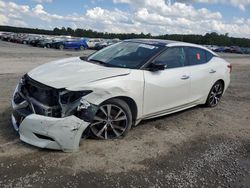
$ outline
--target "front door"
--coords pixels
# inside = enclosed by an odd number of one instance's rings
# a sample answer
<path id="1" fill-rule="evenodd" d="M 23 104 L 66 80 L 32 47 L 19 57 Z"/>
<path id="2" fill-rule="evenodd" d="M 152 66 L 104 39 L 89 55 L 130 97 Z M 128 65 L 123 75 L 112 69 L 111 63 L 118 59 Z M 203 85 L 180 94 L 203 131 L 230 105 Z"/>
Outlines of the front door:
<path id="1" fill-rule="evenodd" d="M 144 73 L 145 84 L 144 95 L 144 114 L 149 117 L 158 115 L 163 114 L 167 111 L 174 109 L 182 108 L 182 106 L 187 104 L 191 102 L 190 95 L 190 85 L 191 87 L 190 78 L 190 69 L 187 65 L 187 57 L 186 52 L 184 47 L 171 47 L 161 54 L 154 62 L 155 63 L 163 64 L 166 66 L 165 70 L 157 71 L 154 72 L 145 70 Z"/>

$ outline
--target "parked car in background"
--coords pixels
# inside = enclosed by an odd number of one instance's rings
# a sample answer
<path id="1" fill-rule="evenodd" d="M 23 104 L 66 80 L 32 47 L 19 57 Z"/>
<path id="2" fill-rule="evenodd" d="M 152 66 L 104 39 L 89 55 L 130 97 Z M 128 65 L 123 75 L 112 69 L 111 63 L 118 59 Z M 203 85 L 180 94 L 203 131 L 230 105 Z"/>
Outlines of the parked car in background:
<path id="1" fill-rule="evenodd" d="M 234 53 L 243 54 L 243 53 L 242 49 L 238 46 L 232 46 L 231 48 L 235 49 L 234 50 L 233 54 Z"/>
<path id="2" fill-rule="evenodd" d="M 2 32 L 0 34 L 0 38 L 2 41 L 4 37 L 10 33 Z"/>
<path id="3" fill-rule="evenodd" d="M 44 47 L 49 48 L 51 47 L 51 45 L 52 41 L 53 43 L 53 38 L 46 38 L 44 39 L 39 41 L 37 45 L 39 47 L 41 47 L 46 48 Z"/>
<path id="4" fill-rule="evenodd" d="M 14 37 L 15 33 L 6 33 L 2 35 L 1 39 L 4 41 L 9 41 L 10 42 L 13 37 Z"/>
<path id="5" fill-rule="evenodd" d="M 95 46 L 99 43 L 103 41 L 103 39 L 97 39 L 99 38 L 94 39 L 96 38 L 93 38 L 89 39 L 86 41 L 88 46 L 88 48 L 95 48 Z"/>
<path id="6" fill-rule="evenodd" d="M 246 48 L 241 48 L 244 54 L 250 54 L 250 48 L 244 47 Z"/>
<path id="7" fill-rule="evenodd" d="M 99 50 L 106 47 L 114 44 L 120 41 L 119 39 L 109 39 L 107 40 L 106 40 L 102 42 L 96 44 L 94 48 L 94 49 Z"/>
<path id="8" fill-rule="evenodd" d="M 213 45 L 202 45 L 209 49 L 213 51 L 219 48 L 219 46 Z"/>
<path id="9" fill-rule="evenodd" d="M 50 48 L 56 48 L 57 44 L 60 42 L 67 40 L 65 37 L 56 37 L 51 40 L 53 41 L 48 41 L 47 47 Z"/>
<path id="10" fill-rule="evenodd" d="M 20 33 L 15 35 L 14 35 L 12 39 L 11 38 L 11 42 L 19 43 L 23 43 L 23 41 L 27 38 L 27 34 Z"/>
<path id="11" fill-rule="evenodd" d="M 11 42 L 16 42 L 16 39 L 21 35 L 18 33 L 13 33 L 13 36 L 12 34 L 8 41 Z"/>
<path id="12" fill-rule="evenodd" d="M 225 51 L 225 47 L 219 47 L 213 50 L 215 52 L 221 53 Z"/>
<path id="13" fill-rule="evenodd" d="M 61 50 L 66 49 L 76 49 L 83 50 L 88 48 L 88 46 L 85 40 L 84 39 L 70 38 L 72 39 L 67 39 L 63 41 L 60 41 L 55 44 L 54 43 L 54 47 Z"/>
<path id="14" fill-rule="evenodd" d="M 28 44 L 34 39 L 38 36 L 34 34 L 29 34 L 23 39 L 22 44 Z"/>
<path id="15" fill-rule="evenodd" d="M 24 40 L 27 36 L 26 34 L 22 34 L 24 35 L 20 35 L 16 40 L 16 43 L 18 43 L 22 44 Z"/>
<path id="16" fill-rule="evenodd" d="M 37 36 L 35 37 L 31 40 L 30 40 L 29 44 L 33 46 L 37 46 L 41 39 L 42 40 L 46 37 L 42 36 Z"/>
<path id="17" fill-rule="evenodd" d="M 227 48 L 224 50 L 224 52 L 229 53 L 234 53 L 243 54 L 243 52 L 240 47 L 236 46 L 232 46 Z"/>

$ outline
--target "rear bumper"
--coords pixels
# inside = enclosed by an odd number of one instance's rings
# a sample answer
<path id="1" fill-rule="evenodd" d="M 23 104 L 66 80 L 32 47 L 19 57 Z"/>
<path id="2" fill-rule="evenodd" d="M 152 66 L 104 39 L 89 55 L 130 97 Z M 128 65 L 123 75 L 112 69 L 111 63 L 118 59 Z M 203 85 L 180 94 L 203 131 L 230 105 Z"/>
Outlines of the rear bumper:
<path id="1" fill-rule="evenodd" d="M 80 140 L 85 129 L 88 127 L 89 123 L 84 121 L 80 119 L 75 116 L 70 116 L 63 118 L 55 118 L 43 116 L 35 114 L 31 114 L 24 118 L 20 124 L 18 129 L 16 118 L 12 115 L 12 123 L 15 129 L 19 131 L 20 137 L 21 140 L 29 144 L 42 148 L 46 148 L 50 149 L 61 150 L 65 152 L 73 152 L 78 151 L 79 147 Z"/>

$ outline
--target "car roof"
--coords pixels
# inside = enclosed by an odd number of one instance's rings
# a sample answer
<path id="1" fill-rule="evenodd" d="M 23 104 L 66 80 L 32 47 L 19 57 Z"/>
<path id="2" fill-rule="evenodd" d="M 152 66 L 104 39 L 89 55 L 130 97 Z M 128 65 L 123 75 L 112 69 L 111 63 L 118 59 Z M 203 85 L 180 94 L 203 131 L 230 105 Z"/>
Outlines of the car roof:
<path id="1" fill-rule="evenodd" d="M 128 40 L 124 40 L 130 42 L 135 42 L 142 43 L 150 45 L 150 44 L 153 45 L 165 46 L 167 47 L 180 46 L 195 47 L 203 49 L 208 51 L 213 54 L 213 55 L 218 56 L 216 53 L 209 49 L 203 46 L 195 44 L 183 42 L 170 40 L 156 39 L 126 39 Z"/>
<path id="2" fill-rule="evenodd" d="M 126 39 L 128 40 L 124 40 L 130 42 L 135 42 L 147 44 L 165 46 L 171 43 L 177 42 L 175 41 L 168 40 L 156 39 Z"/>

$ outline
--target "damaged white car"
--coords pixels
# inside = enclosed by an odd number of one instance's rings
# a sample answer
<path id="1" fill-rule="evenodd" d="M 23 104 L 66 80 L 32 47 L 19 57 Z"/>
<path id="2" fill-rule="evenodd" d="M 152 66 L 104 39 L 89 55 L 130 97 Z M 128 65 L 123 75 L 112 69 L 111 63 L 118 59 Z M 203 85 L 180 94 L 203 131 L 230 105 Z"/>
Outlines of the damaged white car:
<path id="1" fill-rule="evenodd" d="M 15 90 L 12 101 L 13 112 L 12 117 L 12 124 L 19 133 L 22 141 L 38 147 L 56 149 L 67 151 L 77 151 L 81 137 L 90 135 L 100 139 L 113 139 L 123 136 L 130 130 L 131 126 L 138 124 L 143 119 L 148 119 L 179 111 L 201 104 L 205 104 L 209 107 L 216 106 L 230 82 L 231 65 L 211 51 L 201 46 L 186 43 L 162 40 L 133 39 L 124 41 L 105 48 L 86 58 L 80 57 L 70 58 L 52 62 L 38 67 L 23 76 Z"/>

